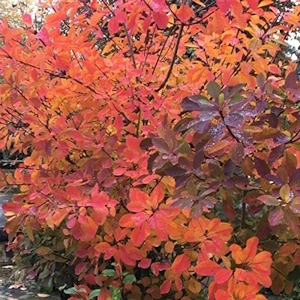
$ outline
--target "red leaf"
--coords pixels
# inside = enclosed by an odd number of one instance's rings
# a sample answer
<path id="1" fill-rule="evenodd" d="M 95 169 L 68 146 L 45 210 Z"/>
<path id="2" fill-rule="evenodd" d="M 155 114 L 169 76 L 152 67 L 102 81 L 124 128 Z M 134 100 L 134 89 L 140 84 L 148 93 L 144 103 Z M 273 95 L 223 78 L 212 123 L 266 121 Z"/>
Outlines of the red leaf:
<path id="1" fill-rule="evenodd" d="M 32 19 L 30 15 L 31 14 L 24 14 L 23 16 L 22 14 L 22 19 L 25 24 L 32 25 Z"/>
<path id="2" fill-rule="evenodd" d="M 82 262 L 78 264 L 77 264 L 75 268 L 75 274 L 78 275 L 82 273 L 88 264 L 87 262 Z"/>
<path id="3" fill-rule="evenodd" d="M 172 279 L 168 279 L 164 281 L 160 287 L 160 290 L 161 294 L 165 294 L 169 293 L 171 287 L 172 281 Z"/>
<path id="4" fill-rule="evenodd" d="M 188 270 L 190 266 L 190 261 L 186 254 L 182 254 L 177 256 L 176 257 L 171 267 L 171 268 L 175 275 L 176 274 L 181 273 Z"/>
<path id="5" fill-rule="evenodd" d="M 169 269 L 171 267 L 168 265 L 169 264 L 156 262 L 151 265 L 151 269 L 154 275 L 156 276 L 158 275 L 160 271 L 164 271 Z"/>
<path id="6" fill-rule="evenodd" d="M 67 186 L 66 189 L 66 191 L 68 195 L 71 199 L 72 200 L 78 201 L 76 200 L 81 200 L 82 196 L 81 193 L 76 187 L 72 186 Z"/>
<path id="7" fill-rule="evenodd" d="M 44 26 L 36 35 L 36 37 L 42 41 L 46 46 L 50 46 L 52 43 L 50 39 L 50 36 L 48 31 Z"/>
<path id="8" fill-rule="evenodd" d="M 227 12 L 230 8 L 230 0 L 217 0 L 217 5 L 222 12 Z"/>
<path id="9" fill-rule="evenodd" d="M 80 241 L 87 242 L 91 240 L 95 237 L 98 228 L 98 224 L 92 219 L 88 216 L 84 216 L 80 215 L 78 218 L 78 222 L 80 223 L 81 227 L 81 232 L 77 232 L 76 235 Z"/>
<path id="10" fill-rule="evenodd" d="M 211 260 L 206 260 L 198 263 L 198 264 L 194 269 L 195 272 L 200 275 L 207 276 L 215 275 L 221 268 L 221 266 L 215 262 Z"/>
<path id="11" fill-rule="evenodd" d="M 117 18 L 115 17 L 114 17 L 109 21 L 108 25 L 108 29 L 110 34 L 113 35 L 117 32 L 118 32 L 119 28 L 119 22 Z"/>
<path id="12" fill-rule="evenodd" d="M 176 277 L 175 280 L 175 285 L 178 291 L 181 291 L 183 287 L 183 285 L 182 281 L 180 277 Z"/>
<path id="13" fill-rule="evenodd" d="M 251 9 L 257 9 L 258 7 L 258 2 L 260 1 L 256 0 L 247 0 L 248 4 Z"/>
<path id="14" fill-rule="evenodd" d="M 194 17 L 195 15 L 193 9 L 187 5 L 183 3 L 182 3 L 176 15 L 181 22 L 185 23 L 189 21 L 189 19 Z"/>
<path id="15" fill-rule="evenodd" d="M 13 212 L 14 213 L 19 214 L 17 213 L 22 213 L 24 210 L 24 205 L 19 203 L 5 202 L 7 203 L 3 203 L 2 207 L 4 212 L 5 212 L 5 214 Z"/>
<path id="16" fill-rule="evenodd" d="M 153 14 L 153 18 L 159 29 L 165 29 L 167 26 L 169 21 L 168 17 L 165 12 L 161 11 L 154 11 Z"/>
<path id="17" fill-rule="evenodd" d="M 89 200 L 88 200 L 86 204 L 90 206 L 91 206 L 96 209 L 103 210 L 103 208 L 107 208 L 105 206 L 108 204 L 109 200 L 110 200 L 108 195 L 105 192 L 101 191 L 100 193 L 96 193 L 92 194 L 92 198 Z"/>
<path id="18" fill-rule="evenodd" d="M 135 266 L 137 261 L 142 259 L 142 255 L 140 251 L 140 250 L 135 247 L 127 245 L 126 246 L 122 245 L 119 245 L 119 251 L 120 259 L 126 264 L 131 266 Z"/>
<path id="19" fill-rule="evenodd" d="M 215 279 L 216 283 L 221 284 L 227 282 L 231 276 L 233 272 L 232 270 L 228 269 L 221 269 L 217 271 L 215 275 Z"/>
<path id="20" fill-rule="evenodd" d="M 126 237 L 128 231 L 125 227 L 125 229 L 122 229 L 119 227 L 115 229 L 114 233 L 114 237 L 117 242 L 118 242 Z"/>
<path id="21" fill-rule="evenodd" d="M 126 172 L 126 168 L 118 168 L 113 170 L 113 175 L 117 176 L 121 176 Z"/>
<path id="22" fill-rule="evenodd" d="M 138 267 L 144 269 L 148 269 L 150 267 L 152 260 L 149 258 L 144 258 L 139 262 Z"/>

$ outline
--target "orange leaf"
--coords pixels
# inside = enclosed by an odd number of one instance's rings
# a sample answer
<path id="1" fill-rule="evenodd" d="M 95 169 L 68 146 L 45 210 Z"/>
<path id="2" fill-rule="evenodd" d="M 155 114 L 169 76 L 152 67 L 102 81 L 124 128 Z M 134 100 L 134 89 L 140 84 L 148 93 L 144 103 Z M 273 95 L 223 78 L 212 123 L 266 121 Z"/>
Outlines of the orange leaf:
<path id="1" fill-rule="evenodd" d="M 234 244 L 230 246 L 230 250 L 232 251 L 232 256 L 234 260 L 235 260 L 237 264 L 241 264 L 247 262 L 249 262 L 255 255 L 257 251 L 257 246 L 259 241 L 257 237 L 251 237 L 247 242 L 246 248 L 243 251 L 242 248 L 238 245 Z"/>
<path id="2" fill-rule="evenodd" d="M 55 226 L 59 226 L 61 223 L 65 218 L 68 214 L 70 212 L 71 208 L 62 208 L 64 209 L 60 209 L 56 211 L 55 211 L 52 217 L 52 221 Z"/>
<path id="3" fill-rule="evenodd" d="M 171 267 L 172 271 L 176 274 L 186 271 L 187 271 L 190 266 L 190 261 L 187 255 L 186 254 L 182 254 L 177 256 L 176 257 Z"/>
<path id="4" fill-rule="evenodd" d="M 252 237 L 247 241 L 245 249 L 243 249 L 238 245 L 234 244 L 230 246 L 231 254 L 233 258 L 238 266 L 235 271 L 234 277 L 240 281 L 245 281 L 251 284 L 260 284 L 264 286 L 269 287 L 272 283 L 270 278 L 272 261 L 270 252 L 264 251 L 257 254 L 257 247 L 259 241 L 257 237 Z"/>
<path id="5" fill-rule="evenodd" d="M 132 231 L 131 236 L 131 240 L 134 246 L 141 246 L 142 244 L 150 234 L 150 230 L 149 226 L 147 222 L 145 222 L 140 225 L 140 226 L 135 227 Z"/>
<path id="6" fill-rule="evenodd" d="M 167 241 L 164 247 L 167 254 L 168 252 L 169 254 L 173 253 L 174 249 L 174 243 L 170 241 Z"/>
<path id="7" fill-rule="evenodd" d="M 119 221 L 119 226 L 124 227 L 134 227 L 136 223 L 133 218 L 134 215 L 132 214 L 127 214 L 123 215 Z"/>
<path id="8" fill-rule="evenodd" d="M 195 16 L 193 9 L 187 5 L 183 3 L 182 3 L 176 14 L 176 15 L 181 22 L 184 23 L 188 22 L 189 20 Z"/>
<path id="9" fill-rule="evenodd" d="M 80 223 L 81 227 L 81 231 L 79 234 L 79 239 L 84 242 L 87 242 L 91 240 L 95 237 L 98 228 L 98 224 L 92 219 L 88 216 L 84 216 L 80 215 L 78 217 L 78 222 Z"/>
<path id="10" fill-rule="evenodd" d="M 148 207 L 149 196 L 144 192 L 139 189 L 133 188 L 134 189 L 130 189 L 129 196 L 130 200 L 131 200 L 127 205 L 128 210 L 132 212 L 139 212 L 143 210 Z"/>

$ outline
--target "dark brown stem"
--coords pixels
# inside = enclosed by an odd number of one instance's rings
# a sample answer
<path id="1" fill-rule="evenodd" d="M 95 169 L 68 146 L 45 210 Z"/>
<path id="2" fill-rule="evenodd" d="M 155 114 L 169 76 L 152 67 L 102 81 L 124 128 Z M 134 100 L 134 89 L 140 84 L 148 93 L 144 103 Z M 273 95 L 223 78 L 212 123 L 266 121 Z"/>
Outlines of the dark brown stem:
<path id="1" fill-rule="evenodd" d="M 173 69 L 174 64 L 176 60 L 178 50 L 179 46 L 183 31 L 184 25 L 185 24 L 181 24 L 179 30 L 177 41 L 176 45 L 175 46 L 173 57 L 167 74 L 164 80 L 159 87 L 154 91 L 158 92 L 166 85 L 167 81 L 168 81 Z"/>
<path id="2" fill-rule="evenodd" d="M 135 60 L 133 48 L 131 39 L 129 35 L 128 30 L 125 24 L 123 24 L 123 25 L 125 32 L 126 36 L 130 51 L 130 54 L 133 66 L 136 70 L 137 67 L 136 62 Z"/>
<path id="3" fill-rule="evenodd" d="M 244 229 L 245 228 L 246 214 L 246 205 L 243 201 L 242 205 L 241 220 L 241 229 Z"/>

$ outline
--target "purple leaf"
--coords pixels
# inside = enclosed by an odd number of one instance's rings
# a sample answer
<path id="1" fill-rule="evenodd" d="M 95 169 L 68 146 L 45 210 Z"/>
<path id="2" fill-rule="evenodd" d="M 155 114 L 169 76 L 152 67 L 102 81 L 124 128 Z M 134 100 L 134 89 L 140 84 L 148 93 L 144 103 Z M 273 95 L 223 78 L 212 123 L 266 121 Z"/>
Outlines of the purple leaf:
<path id="1" fill-rule="evenodd" d="M 164 171 L 165 174 L 169 176 L 176 177 L 180 176 L 185 175 L 187 171 L 184 169 L 178 166 L 173 166 L 166 168 Z"/>
<path id="2" fill-rule="evenodd" d="M 150 138 L 147 138 L 143 139 L 140 143 L 140 148 L 144 150 L 145 150 L 153 146 L 152 139 Z"/>
<path id="3" fill-rule="evenodd" d="M 203 121 L 205 122 L 200 121 L 195 124 L 192 128 L 196 131 L 201 134 L 205 133 L 208 129 L 210 124 L 210 120 L 208 121 Z"/>
<path id="4" fill-rule="evenodd" d="M 225 131 L 224 133 L 225 125 L 222 123 L 220 123 L 210 128 L 209 131 L 210 136 L 214 142 L 221 140 L 224 135 Z"/>
<path id="5" fill-rule="evenodd" d="M 152 138 L 152 142 L 154 146 L 159 150 L 157 151 L 167 154 L 171 153 L 170 152 L 170 150 L 167 144 L 163 139 L 157 137 L 153 137 L 155 138 Z"/>
<path id="6" fill-rule="evenodd" d="M 290 178 L 290 182 L 291 184 L 294 183 L 300 182 L 300 169 L 295 170 L 291 175 Z"/>
<path id="7" fill-rule="evenodd" d="M 285 83 L 285 88 L 290 89 L 288 88 L 295 89 L 296 89 L 297 85 L 297 76 L 295 71 L 290 72 L 286 78 Z"/>
<path id="8" fill-rule="evenodd" d="M 270 195 L 262 195 L 256 198 L 258 199 L 258 200 L 263 203 L 267 205 L 274 206 L 278 206 L 280 203 L 277 198 L 274 197 Z"/>
<path id="9" fill-rule="evenodd" d="M 263 160 L 257 157 L 254 157 L 254 161 L 255 167 L 258 173 L 261 177 L 263 177 L 268 174 L 270 174 L 270 170 L 266 162 Z"/>
<path id="10" fill-rule="evenodd" d="M 271 181 L 278 185 L 283 185 L 284 183 L 284 181 L 283 181 L 279 178 L 277 176 L 270 174 L 268 174 L 264 177 L 267 179 L 270 181 Z"/>
<path id="11" fill-rule="evenodd" d="M 217 111 L 204 111 L 200 112 L 198 116 L 198 120 L 202 121 L 202 122 L 204 121 L 208 121 L 209 119 L 209 121 L 214 117 L 219 115 L 219 112 Z"/>
<path id="12" fill-rule="evenodd" d="M 235 137 L 240 142 L 246 147 L 252 144 L 253 143 L 253 139 L 251 135 L 247 132 L 236 128 L 231 128 L 231 131 L 232 133 Z"/>
<path id="13" fill-rule="evenodd" d="M 269 114 L 268 120 L 269 120 L 270 127 L 275 128 L 277 128 L 278 124 L 278 115 L 277 117 L 274 113 L 270 113 L 272 114 Z"/>
<path id="14" fill-rule="evenodd" d="M 220 87 L 216 82 L 212 81 L 210 82 L 209 82 L 207 86 L 207 90 L 210 96 L 216 100 L 218 100 L 218 98 L 221 92 L 221 88 Z"/>
<path id="15" fill-rule="evenodd" d="M 183 99 L 183 100 L 181 104 L 184 110 L 187 111 L 200 111 L 204 110 L 211 111 L 218 111 L 218 107 L 215 102 L 210 101 L 205 97 L 201 95 L 192 95 L 194 96 L 189 96 Z"/>
<path id="16" fill-rule="evenodd" d="M 224 93 L 225 99 L 227 99 L 231 98 L 237 94 L 238 93 L 242 91 L 245 86 L 245 84 L 237 84 L 237 85 L 229 87 L 227 87 L 224 89 Z"/>
<path id="17" fill-rule="evenodd" d="M 293 212 L 297 214 L 300 214 L 300 196 L 296 197 L 293 199 L 290 207 Z"/>
<path id="18" fill-rule="evenodd" d="M 280 207 L 276 207 L 276 208 L 270 211 L 268 217 L 269 224 L 273 227 L 274 226 L 281 224 L 283 220 L 284 214 L 284 213 Z"/>
<path id="19" fill-rule="evenodd" d="M 283 155 L 283 152 L 285 148 L 285 145 L 283 144 L 280 145 L 272 149 L 270 153 L 268 158 L 268 162 L 270 165 L 276 161 L 280 157 Z"/>
<path id="20" fill-rule="evenodd" d="M 244 157 L 244 146 L 240 143 L 236 143 L 230 148 L 229 153 L 229 155 L 231 159 L 235 165 L 240 166 Z"/>
<path id="21" fill-rule="evenodd" d="M 193 162 L 193 166 L 195 170 L 196 169 L 200 168 L 201 165 L 204 159 L 204 151 L 202 150 L 200 150 L 196 152 Z"/>
<path id="22" fill-rule="evenodd" d="M 183 198 L 181 199 L 180 199 L 176 201 L 171 204 L 172 207 L 179 207 L 183 209 L 188 208 L 190 208 L 193 204 L 195 200 L 196 199 L 187 198 Z"/>
<path id="23" fill-rule="evenodd" d="M 224 121 L 227 126 L 234 127 L 241 127 L 243 124 L 244 119 L 243 116 L 237 113 L 232 113 L 234 114 L 230 114 L 226 116 L 225 115 Z"/>
<path id="24" fill-rule="evenodd" d="M 183 118 L 185 119 L 181 119 L 176 125 L 175 124 L 174 131 L 179 132 L 185 131 L 186 130 L 192 127 L 192 124 L 195 120 L 195 118 Z"/>
<path id="25" fill-rule="evenodd" d="M 265 77 L 261 72 L 257 77 L 257 84 L 260 89 L 263 90 L 265 83 Z"/>
<path id="26" fill-rule="evenodd" d="M 288 142 L 291 139 L 283 133 L 279 133 L 274 139 L 274 142 L 277 143 L 283 144 Z"/>

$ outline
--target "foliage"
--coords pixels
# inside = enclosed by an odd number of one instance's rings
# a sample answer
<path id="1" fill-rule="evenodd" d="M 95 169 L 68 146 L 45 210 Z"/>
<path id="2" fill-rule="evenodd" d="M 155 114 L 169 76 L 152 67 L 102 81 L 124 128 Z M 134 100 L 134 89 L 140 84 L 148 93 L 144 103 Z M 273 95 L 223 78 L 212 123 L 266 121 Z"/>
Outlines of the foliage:
<path id="1" fill-rule="evenodd" d="M 18 262 L 27 258 L 29 275 L 38 279 L 47 290 L 61 286 L 60 275 L 67 270 L 76 284 L 65 289 L 71 299 L 193 299 L 207 294 L 210 299 L 266 299 L 261 293 L 269 288 L 276 294 L 291 293 L 300 262 L 299 234 L 300 154 L 299 84 L 296 80 L 295 65 L 279 54 L 287 33 L 298 28 L 300 6 L 284 12 L 270 0 L 222 1 L 204 3 L 199 1 L 77 1 L 54 2 L 53 13 L 46 16 L 44 25 L 36 33 L 29 15 L 24 15 L 24 27 L 11 29 L 5 21 L 1 25 L 0 67 L 4 82 L 0 85 L 1 97 L 0 148 L 4 149 L 13 144 L 15 150 L 29 155 L 11 177 L 1 173 L 1 188 L 8 185 L 19 186 L 21 192 L 2 207 L 8 218 L 6 228 Z"/>

